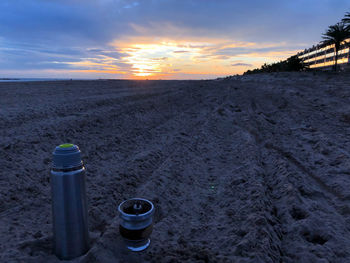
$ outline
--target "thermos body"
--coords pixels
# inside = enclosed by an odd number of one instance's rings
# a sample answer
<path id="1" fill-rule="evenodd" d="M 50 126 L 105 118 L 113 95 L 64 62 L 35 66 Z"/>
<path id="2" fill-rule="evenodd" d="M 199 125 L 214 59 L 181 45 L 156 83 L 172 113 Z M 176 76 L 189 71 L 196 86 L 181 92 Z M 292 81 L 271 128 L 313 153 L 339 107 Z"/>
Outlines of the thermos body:
<path id="1" fill-rule="evenodd" d="M 58 146 L 53 154 L 53 167 L 51 171 L 52 205 L 53 221 L 53 229 L 54 253 L 61 259 L 71 259 L 85 254 L 89 248 L 88 216 L 85 186 L 85 169 L 81 161 L 79 148 L 74 145 L 66 148 Z"/>

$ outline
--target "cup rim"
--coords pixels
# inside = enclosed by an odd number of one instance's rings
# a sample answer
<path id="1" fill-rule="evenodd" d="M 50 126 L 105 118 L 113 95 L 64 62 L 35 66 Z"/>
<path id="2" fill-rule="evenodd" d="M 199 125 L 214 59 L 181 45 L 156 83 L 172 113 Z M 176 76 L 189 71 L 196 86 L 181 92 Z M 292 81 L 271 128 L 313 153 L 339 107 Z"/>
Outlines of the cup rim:
<path id="1" fill-rule="evenodd" d="M 125 217 L 132 218 L 138 218 L 150 215 L 152 214 L 154 210 L 154 206 L 152 202 L 146 199 L 142 198 L 134 197 L 136 198 L 132 198 L 125 200 L 119 204 L 121 205 L 118 206 L 118 210 L 121 215 Z M 121 209 L 124 204 L 129 201 L 133 201 L 131 200 L 139 200 L 144 201 L 150 204 L 151 205 L 151 209 L 145 213 L 136 215 L 132 214 L 125 213 L 122 209 Z"/>

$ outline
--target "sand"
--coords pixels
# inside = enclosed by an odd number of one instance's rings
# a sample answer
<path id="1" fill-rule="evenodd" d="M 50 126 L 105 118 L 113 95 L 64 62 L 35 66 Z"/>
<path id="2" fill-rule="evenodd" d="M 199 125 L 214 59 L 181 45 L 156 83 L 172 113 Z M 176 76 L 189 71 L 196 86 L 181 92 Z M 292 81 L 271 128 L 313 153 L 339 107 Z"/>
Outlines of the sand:
<path id="1" fill-rule="evenodd" d="M 70 141 L 80 146 L 87 172 L 87 186 L 91 248 L 88 253 L 73 262 L 350 262 L 350 88 L 350 76 L 343 75 L 300 73 L 281 73 L 236 77 L 225 80 L 199 81 L 71 81 L 12 83 L 0 83 L 0 262 L 60 262 L 52 253 L 52 228 L 49 174 L 52 151 L 56 145 Z M 131 197 L 144 197 L 155 203 L 156 211 L 150 248 L 140 253 L 128 252 L 123 246 L 118 228 L 119 222 L 117 207 L 120 202 Z"/>

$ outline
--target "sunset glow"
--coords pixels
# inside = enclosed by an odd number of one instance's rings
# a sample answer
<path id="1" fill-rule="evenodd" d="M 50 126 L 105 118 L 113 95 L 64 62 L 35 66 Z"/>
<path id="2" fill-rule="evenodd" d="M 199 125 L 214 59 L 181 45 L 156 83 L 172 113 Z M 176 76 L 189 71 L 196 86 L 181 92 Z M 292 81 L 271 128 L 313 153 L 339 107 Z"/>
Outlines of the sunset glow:
<path id="1" fill-rule="evenodd" d="M 115 47 L 123 56 L 121 61 L 127 64 L 131 65 L 130 78 L 149 78 L 153 79 L 162 78 L 173 78 L 177 75 L 197 75 L 200 79 L 204 75 L 227 75 L 236 72 L 241 73 L 250 68 L 259 66 L 263 62 L 283 59 L 290 55 L 294 54 L 299 50 L 289 50 L 281 52 L 256 52 L 253 50 L 260 46 L 260 48 L 270 48 L 276 46 L 283 46 L 284 43 L 260 45 L 256 43 L 248 42 L 236 42 L 222 39 L 220 43 L 217 39 L 207 40 L 207 42 L 183 41 L 185 40 L 161 41 L 158 44 L 153 42 L 138 44 L 135 38 L 136 43 L 124 43 L 119 47 Z M 246 54 L 221 54 L 230 49 L 239 49 L 237 48 L 246 49 Z"/>
<path id="2" fill-rule="evenodd" d="M 166 0 L 138 1 L 134 0 L 86 0 L 83 5 L 80 0 L 72 1 L 49 1 L 37 0 L 15 1 L 5 0 L 0 2 L 0 77 L 96 78 L 147 79 L 208 79 L 243 73 L 249 69 L 254 69 L 265 63 L 270 63 L 282 60 L 320 41 L 320 35 L 328 25 L 341 16 L 349 2 L 341 0 L 342 5 L 325 2 L 316 6 L 299 1 L 291 3 L 287 1 L 238 1 Z"/>

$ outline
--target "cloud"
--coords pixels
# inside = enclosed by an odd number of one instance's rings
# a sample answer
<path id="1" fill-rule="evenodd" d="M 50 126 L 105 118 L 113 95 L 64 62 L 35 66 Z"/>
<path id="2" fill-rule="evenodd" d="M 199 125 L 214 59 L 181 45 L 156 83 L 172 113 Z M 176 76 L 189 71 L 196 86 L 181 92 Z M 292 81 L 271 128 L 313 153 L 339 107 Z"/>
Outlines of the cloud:
<path id="1" fill-rule="evenodd" d="M 173 53 L 187 53 L 190 51 L 182 50 L 177 50 L 173 51 Z"/>
<path id="2" fill-rule="evenodd" d="M 48 1 L 40 0 L 1 0 L 0 5 L 0 28 L 3 36 L 24 40 L 43 39 L 39 41 L 51 41 L 57 39 L 64 39 L 70 42 L 82 40 L 94 43 L 105 43 L 124 35 L 136 35 L 145 34 L 155 36 L 170 36 L 175 37 L 196 36 L 223 37 L 229 35 L 241 40 L 259 41 L 269 39 L 274 42 L 287 40 L 292 42 L 315 41 L 319 39 L 320 35 L 328 25 L 337 22 L 350 6 L 348 1 L 323 1 L 310 0 L 289 2 L 285 1 L 272 0 L 266 1 L 254 0 L 242 2 L 232 1 L 174 0 L 154 0 L 150 1 L 104 0 L 52 0 Z"/>
<path id="3" fill-rule="evenodd" d="M 122 7 L 128 9 L 130 8 L 133 8 L 139 5 L 139 3 L 137 2 L 133 2 L 133 3 L 125 5 L 125 6 Z"/>
<path id="4" fill-rule="evenodd" d="M 240 66 L 247 67 L 251 67 L 254 65 L 247 63 L 235 63 L 231 65 L 235 67 Z"/>
<path id="5" fill-rule="evenodd" d="M 143 67 L 144 74 L 157 71 L 174 77 L 189 76 L 200 76 L 202 71 L 209 75 L 224 74 L 232 70 L 232 65 L 239 63 L 256 65 L 282 59 L 297 51 L 317 43 L 328 25 L 336 23 L 350 7 L 349 0 L 306 0 L 284 1 L 276 0 L 262 1 L 258 0 L 242 1 L 165 0 L 5 0 L 0 3 L 0 75 L 13 70 L 24 72 L 50 74 L 59 70 L 67 74 L 74 71 L 74 76 L 80 74 L 94 76 L 109 74 L 132 77 L 137 67 Z M 181 69 L 181 73 L 175 74 L 176 69 Z M 121 75 L 113 73 L 122 71 Z"/>

